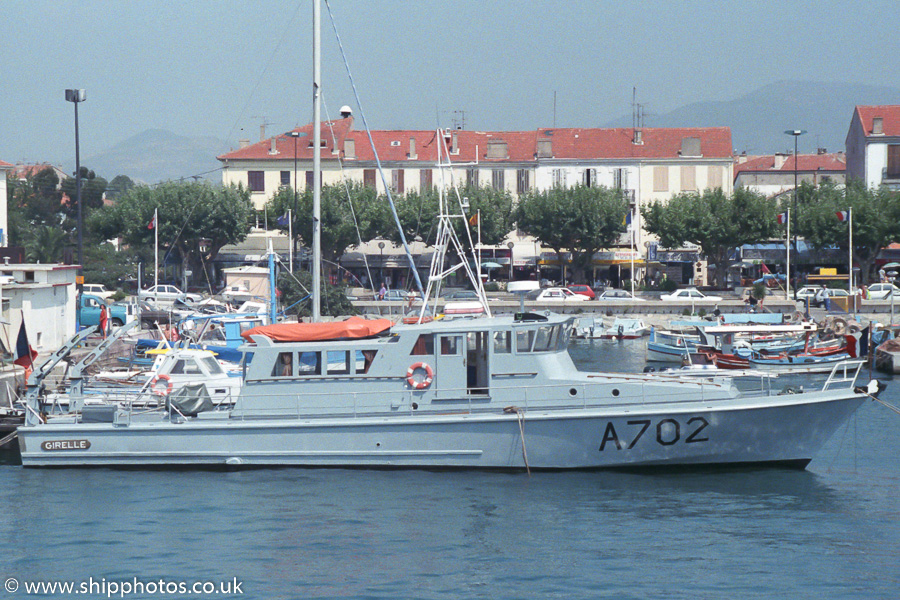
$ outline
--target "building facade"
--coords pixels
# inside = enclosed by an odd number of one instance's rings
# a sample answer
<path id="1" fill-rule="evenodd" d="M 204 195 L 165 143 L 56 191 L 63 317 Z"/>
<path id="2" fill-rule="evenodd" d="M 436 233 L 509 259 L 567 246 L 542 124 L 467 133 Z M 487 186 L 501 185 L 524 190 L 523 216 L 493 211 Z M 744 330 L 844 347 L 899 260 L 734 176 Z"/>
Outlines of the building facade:
<path id="1" fill-rule="evenodd" d="M 735 157 L 734 164 L 734 188 L 745 187 L 771 198 L 777 197 L 786 192 L 793 191 L 796 172 L 797 184 L 808 183 L 817 186 L 823 183 L 831 182 L 837 185 L 844 185 L 846 176 L 846 158 L 843 152 L 831 153 L 821 149 L 815 154 L 798 154 L 795 168 L 795 157 L 791 154 L 778 153 L 771 155 L 749 156 L 745 154 Z"/>
<path id="2" fill-rule="evenodd" d="M 885 185 L 894 190 L 900 190 L 900 105 L 887 105 L 883 106 L 855 106 L 846 140 L 847 178 L 862 181 L 869 188 Z"/>

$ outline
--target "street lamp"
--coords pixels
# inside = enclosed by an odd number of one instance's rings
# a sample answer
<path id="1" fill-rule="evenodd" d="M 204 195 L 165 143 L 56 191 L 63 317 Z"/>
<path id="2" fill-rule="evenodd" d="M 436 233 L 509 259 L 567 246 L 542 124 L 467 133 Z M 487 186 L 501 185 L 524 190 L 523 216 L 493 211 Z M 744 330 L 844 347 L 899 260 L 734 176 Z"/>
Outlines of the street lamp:
<path id="1" fill-rule="evenodd" d="M 83 227 L 81 191 L 80 154 L 78 116 L 78 104 L 86 100 L 85 89 L 65 89 L 65 100 L 74 103 L 75 129 L 76 184 L 77 226 L 77 239 L 78 271 L 76 279 L 76 294 L 80 308 L 81 297 L 83 286 L 83 240 L 82 233 Z M 80 330 L 80 310 L 76 310 L 76 331 Z"/>
<path id="2" fill-rule="evenodd" d="M 513 248 L 515 244 L 511 241 L 506 244 L 510 251 L 509 258 L 509 282 L 513 282 Z"/>
<path id="3" fill-rule="evenodd" d="M 794 137 L 794 177 L 793 204 L 795 219 L 799 224 L 798 195 L 798 137 L 808 132 L 806 130 L 796 129 L 791 130 L 785 130 L 784 133 Z M 795 227 L 793 239 L 795 263 L 797 266 L 797 258 L 799 251 L 797 244 L 797 227 Z M 794 287 L 794 299 L 797 300 L 797 286 Z M 789 280 L 786 285 L 790 287 L 791 283 Z"/>

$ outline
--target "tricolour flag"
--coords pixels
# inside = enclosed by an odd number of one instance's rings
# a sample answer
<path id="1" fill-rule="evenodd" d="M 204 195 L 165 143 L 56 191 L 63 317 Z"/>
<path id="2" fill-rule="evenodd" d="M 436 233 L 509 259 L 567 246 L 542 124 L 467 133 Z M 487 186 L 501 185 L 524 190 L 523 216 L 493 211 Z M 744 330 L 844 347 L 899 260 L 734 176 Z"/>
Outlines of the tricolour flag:
<path id="1" fill-rule="evenodd" d="M 849 217 L 849 211 L 838 211 L 835 213 L 839 221 L 847 221 Z"/>
<path id="2" fill-rule="evenodd" d="M 151 230 L 155 229 L 157 225 L 157 216 L 156 212 L 155 212 L 153 217 L 148 225 L 147 229 Z"/>
<path id="3" fill-rule="evenodd" d="M 31 347 L 28 340 L 24 319 L 20 327 L 16 344 L 16 356 L 14 364 L 24 367 L 31 368 L 35 359 L 37 358 L 38 352 Z"/>
<path id="4" fill-rule="evenodd" d="M 286 212 L 281 216 L 277 218 L 276 217 L 276 221 L 277 225 L 283 226 L 287 226 L 289 222 L 289 214 L 290 213 Z"/>
<path id="5" fill-rule="evenodd" d="M 779 224 L 785 224 L 787 221 L 787 213 L 785 212 L 786 213 L 781 213 L 777 215 L 777 219 Z"/>

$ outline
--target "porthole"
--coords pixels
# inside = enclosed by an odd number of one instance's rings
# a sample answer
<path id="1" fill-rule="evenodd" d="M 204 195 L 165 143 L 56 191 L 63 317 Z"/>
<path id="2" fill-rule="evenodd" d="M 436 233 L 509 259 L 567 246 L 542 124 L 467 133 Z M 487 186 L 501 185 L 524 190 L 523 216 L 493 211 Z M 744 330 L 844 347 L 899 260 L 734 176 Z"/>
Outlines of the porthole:
<path id="1" fill-rule="evenodd" d="M 621 392 L 617 389 L 613 389 L 612 392 L 612 394 L 614 397 L 618 397 L 620 393 Z"/>
<path id="2" fill-rule="evenodd" d="M 569 391 L 570 396 L 576 396 L 577 394 L 578 393 L 576 388 L 570 388 Z"/>

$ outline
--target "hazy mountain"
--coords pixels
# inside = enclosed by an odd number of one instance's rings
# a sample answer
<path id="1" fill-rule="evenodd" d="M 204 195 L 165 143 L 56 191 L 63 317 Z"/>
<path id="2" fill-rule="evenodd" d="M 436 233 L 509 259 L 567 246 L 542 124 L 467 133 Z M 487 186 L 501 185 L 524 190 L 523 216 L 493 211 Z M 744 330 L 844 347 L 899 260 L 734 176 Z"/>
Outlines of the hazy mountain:
<path id="1" fill-rule="evenodd" d="M 115 145 L 107 151 L 82 160 L 82 164 L 108 180 L 118 175 L 126 175 L 137 181 L 148 183 L 186 178 L 195 176 L 215 182 L 221 182 L 220 162 L 215 157 L 229 150 L 227 143 L 212 137 L 185 137 L 165 130 L 151 129 L 138 134 Z"/>
<path id="2" fill-rule="evenodd" d="M 738 153 L 745 151 L 749 154 L 768 154 L 793 148 L 793 140 L 782 132 L 789 129 L 804 129 L 808 132 L 800 141 L 800 152 L 811 152 L 817 147 L 824 147 L 831 151 L 845 151 L 845 140 L 855 105 L 900 104 L 900 88 L 877 87 L 858 84 L 782 81 L 764 87 L 730 101 L 693 103 L 664 114 L 645 116 L 645 127 L 688 127 L 727 126 L 731 128 L 734 149 Z M 606 127 L 632 127 L 632 116 L 624 116 L 601 126 Z"/>

